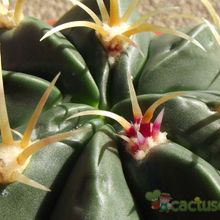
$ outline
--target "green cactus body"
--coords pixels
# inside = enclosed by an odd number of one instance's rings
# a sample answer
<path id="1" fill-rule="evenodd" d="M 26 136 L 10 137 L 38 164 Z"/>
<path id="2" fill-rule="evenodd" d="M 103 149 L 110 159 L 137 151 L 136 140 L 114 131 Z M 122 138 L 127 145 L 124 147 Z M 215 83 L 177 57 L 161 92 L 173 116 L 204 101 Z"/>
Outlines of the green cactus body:
<path id="1" fill-rule="evenodd" d="M 83 102 L 95 106 L 98 104 L 99 94 L 96 84 L 91 76 L 83 59 L 73 45 L 68 42 L 62 34 L 54 35 L 42 42 L 39 41 L 46 31 L 50 29 L 51 27 L 40 21 L 34 18 L 26 17 L 15 29 L 2 29 L 0 32 L 0 40 L 2 51 L 2 57 L 3 69 L 7 70 L 27 73 L 36 75 L 48 80 L 51 80 L 56 74 L 61 73 L 61 77 L 58 85 L 61 89 L 64 95 L 69 95 L 74 102 Z"/>
<path id="2" fill-rule="evenodd" d="M 163 36 L 156 38 L 152 41 L 149 50 L 149 58 L 147 63 L 145 66 L 140 78 L 137 88 L 138 94 L 164 93 L 177 90 L 214 90 L 219 91 L 220 87 L 219 79 L 219 73 L 220 65 L 219 60 L 220 52 L 220 48 L 209 28 L 206 24 L 202 24 L 187 32 L 192 36 L 196 38 L 204 46 L 207 51 L 205 53 L 195 46 L 187 42 L 175 37 Z"/>
<path id="3" fill-rule="evenodd" d="M 186 206 L 181 208 L 181 206 L 175 205 L 176 211 L 165 213 L 150 209 L 151 204 L 146 198 L 146 192 L 152 192 L 157 189 L 159 189 L 163 192 L 167 192 L 172 196 L 173 200 L 191 202 L 194 198 L 199 197 L 206 201 L 211 200 L 219 201 L 220 195 L 219 185 L 220 177 L 218 172 L 208 163 L 190 151 L 172 142 L 158 146 L 150 151 L 148 155 L 144 161 L 140 162 L 135 161 L 124 154 L 122 161 L 127 178 L 127 180 L 139 206 L 145 219 L 152 215 L 150 219 L 184 219 L 189 218 L 194 219 L 198 218 L 202 219 L 206 219 L 209 217 L 214 219 L 218 219 L 220 215 L 220 212 L 213 212 L 210 207 L 210 212 L 202 212 L 189 210 Z"/>
<path id="4" fill-rule="evenodd" d="M 43 139 L 48 136 L 74 129 L 79 129 L 78 135 L 76 135 L 63 142 L 58 142 L 49 146 L 33 156 L 30 163 L 24 173 L 27 176 L 51 188 L 53 193 L 43 191 L 17 183 L 1 186 L 1 197 L 0 201 L 1 205 L 1 218 L 6 219 L 47 219 L 53 207 L 70 172 L 78 157 L 83 150 L 83 147 L 88 141 L 95 131 L 103 122 L 98 119 L 75 119 L 71 121 L 65 121 L 65 119 L 74 113 L 93 108 L 84 104 L 62 103 L 56 102 L 61 99 L 59 89 L 54 88 L 46 108 L 33 132 L 32 137 L 33 140 Z M 18 131 L 22 133 L 25 129 L 25 125 L 37 102 L 42 93 L 48 85 L 46 81 L 33 76 L 18 73 L 6 72 L 4 76 L 6 96 L 9 101 L 9 110 L 12 120 L 12 126 Z M 15 89 L 19 84 L 18 93 L 12 93 L 12 88 Z M 22 116 L 18 118 L 19 114 Z M 20 94 L 20 100 L 18 98 Z"/>
<path id="5" fill-rule="evenodd" d="M 126 72 L 130 72 L 134 77 L 135 81 L 141 70 L 147 59 L 148 55 L 148 49 L 150 41 L 154 35 L 150 33 L 145 33 L 139 34 L 132 39 L 137 45 L 138 49 L 134 48 L 131 46 L 125 50 L 122 54 L 118 56 L 114 62 L 110 61 L 108 53 L 99 40 L 96 33 L 92 30 L 84 28 L 74 28 L 70 29 L 64 30 L 62 32 L 66 37 L 77 49 L 83 57 L 88 66 L 89 69 L 100 90 L 100 104 L 99 106 L 102 110 L 110 107 L 117 102 L 124 99 L 129 97 L 128 90 L 126 83 Z M 63 16 L 55 25 L 60 25 L 67 22 L 74 21 L 82 20 L 91 21 L 92 19 L 81 8 L 77 7 L 73 7 L 70 11 Z M 101 16 L 96 1 L 91 1 L 84 1 L 84 3 L 95 12 L 100 17 Z M 131 1 L 120 1 L 119 10 L 122 14 L 126 10 L 130 2 Z M 137 19 L 137 14 L 134 13 L 131 18 L 131 20 Z M 109 11 L 109 1 L 104 1 L 108 9 Z M 140 51 L 144 53 L 142 55 Z"/>
<path id="6" fill-rule="evenodd" d="M 219 93 L 210 92 L 191 92 L 187 91 L 189 92 L 185 92 L 186 97 L 180 97 L 167 103 L 165 107 L 165 113 L 163 122 L 162 129 L 168 133 L 168 137 L 173 141 L 187 148 L 204 159 L 206 160 L 219 170 L 220 168 L 219 161 L 219 157 L 218 150 L 220 146 L 219 141 L 219 124 L 220 114 L 214 110 L 215 103 L 219 103 L 220 99 Z M 124 109 L 131 109 L 130 102 L 131 101 L 127 100 L 117 104 L 113 109 L 113 111 L 127 118 L 131 118 L 131 112 Z M 140 106 L 144 109 L 155 101 L 159 97 L 162 95 L 144 95 L 139 97 L 139 102 Z"/>
<path id="7" fill-rule="evenodd" d="M 65 186 L 58 203 L 54 209 L 51 219 L 84 219 L 88 218 L 95 219 L 118 219 L 116 218 L 125 219 L 139 219 L 134 202 L 126 183 L 118 153 L 117 145 L 113 131 L 107 125 L 99 129 L 86 146 L 84 151 L 73 170 Z"/>
<path id="8" fill-rule="evenodd" d="M 6 97 L 11 126 L 15 128 L 24 123 L 29 119 L 40 97 L 49 84 L 46 80 L 41 79 L 37 77 L 21 73 L 12 72 L 8 71 L 3 71 L 3 78 L 5 87 Z M 60 91 L 56 88 L 54 88 L 48 100 L 44 110 L 46 110 L 54 105 L 58 104 L 62 99 L 62 95 Z"/>

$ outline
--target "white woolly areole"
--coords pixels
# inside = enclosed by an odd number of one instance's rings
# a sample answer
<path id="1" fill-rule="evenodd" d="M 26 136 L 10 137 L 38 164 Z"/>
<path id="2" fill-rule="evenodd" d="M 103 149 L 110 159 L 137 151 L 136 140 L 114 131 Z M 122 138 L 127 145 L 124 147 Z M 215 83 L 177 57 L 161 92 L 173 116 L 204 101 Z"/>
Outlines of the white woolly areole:
<path id="1" fill-rule="evenodd" d="M 17 159 L 20 154 L 23 150 L 19 145 L 5 145 L 1 144 L 0 147 L 0 177 L 1 183 L 5 183 L 12 182 L 14 181 L 12 176 L 14 172 L 18 171 L 16 172 L 22 173 L 23 171 L 26 167 L 29 161 L 28 159 L 25 164 L 21 165 L 18 163 Z"/>
<path id="2" fill-rule="evenodd" d="M 132 154 L 133 158 L 136 160 L 143 160 L 146 156 L 151 148 L 155 147 L 155 146 L 165 143 L 169 142 L 168 141 L 167 137 L 167 133 L 165 132 L 159 132 L 159 133 L 155 139 L 154 139 L 151 137 L 146 138 L 146 142 L 144 146 L 143 145 L 143 149 L 138 151 L 134 154 Z"/>

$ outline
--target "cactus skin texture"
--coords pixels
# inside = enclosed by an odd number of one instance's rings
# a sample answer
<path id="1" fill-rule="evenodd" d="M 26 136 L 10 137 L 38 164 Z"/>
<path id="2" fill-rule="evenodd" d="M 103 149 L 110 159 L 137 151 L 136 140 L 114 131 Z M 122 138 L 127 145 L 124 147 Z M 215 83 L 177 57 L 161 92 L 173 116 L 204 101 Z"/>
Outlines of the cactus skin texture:
<path id="1" fill-rule="evenodd" d="M 213 90 L 220 91 L 219 74 L 220 65 L 218 57 L 220 56 L 220 48 L 212 33 L 206 24 L 202 24 L 195 27 L 188 32 L 188 34 L 195 37 L 205 48 L 207 52 L 205 53 L 193 45 L 171 36 L 162 36 L 154 39 L 151 43 L 149 50 L 149 58 L 142 72 L 137 88 L 137 94 L 158 93 L 164 93 L 177 90 Z"/>
<path id="2" fill-rule="evenodd" d="M 4 134 L 2 137 L 2 142 L 0 146 L 1 150 L 0 154 L 1 160 L 1 177 L 6 179 L 2 180 L 0 189 L 1 193 L 1 198 L 0 200 L 1 206 L 0 210 L 2 219 L 47 219 L 56 199 L 60 192 L 61 187 L 79 154 L 82 150 L 83 144 L 87 143 L 89 139 L 95 131 L 96 127 L 103 122 L 100 120 L 94 120 L 90 119 L 85 121 L 79 120 L 65 121 L 65 118 L 74 113 L 84 110 L 93 108 L 88 105 L 68 103 L 60 103 L 61 97 L 60 91 L 56 88 L 53 89 L 43 114 L 37 125 L 32 132 L 31 140 L 39 141 L 53 135 L 54 137 L 59 133 L 70 133 L 67 132 L 80 126 L 78 134 L 71 138 L 66 142 L 58 142 L 49 146 L 33 156 L 22 174 L 27 177 L 32 178 L 35 182 L 32 186 L 22 186 L 21 181 L 12 179 L 7 180 L 4 175 L 3 162 L 7 165 L 4 155 L 4 151 L 13 149 L 13 145 L 18 146 L 20 137 L 19 133 L 23 133 L 26 128 L 26 124 L 30 118 L 30 113 L 32 113 L 36 104 L 38 103 L 38 99 L 49 85 L 48 82 L 37 77 L 21 73 L 9 72 L 5 72 L 3 77 L 6 94 L 6 99 L 11 101 L 8 102 L 9 115 L 11 115 L 11 126 L 16 132 L 14 136 L 15 141 L 11 144 L 5 144 Z M 40 190 L 32 187 L 37 187 L 36 182 L 43 183 L 46 187 L 39 186 Z M 51 193 L 45 191 L 48 187 L 55 193 Z M 4 131 L 4 127 L 1 123 L 1 130 Z M 13 90 L 17 88 L 17 93 Z M 21 136 L 22 141 L 24 136 Z"/>
<path id="3" fill-rule="evenodd" d="M 83 59 L 73 45 L 68 42 L 62 34 L 55 35 L 47 39 L 43 42 L 39 41 L 45 32 L 51 28 L 50 26 L 34 18 L 25 17 L 19 25 L 13 29 L 0 29 L 0 40 L 2 52 L 2 61 L 3 69 L 11 71 L 22 72 L 29 74 L 38 76 L 51 81 L 57 73 L 61 72 L 62 73 L 58 84 L 62 91 L 62 93 L 68 95 L 73 102 L 81 102 L 95 106 L 98 104 L 99 96 L 99 92 L 97 87 Z"/>
<path id="4" fill-rule="evenodd" d="M 84 7 L 79 2 L 74 0 L 73 3 L 80 7 L 74 7 L 59 20 L 55 25 L 54 32 L 60 29 L 70 42 L 72 42 L 80 52 L 85 60 L 99 88 L 101 94 L 99 107 L 105 109 L 119 101 L 129 97 L 128 90 L 126 86 L 126 73 L 129 72 L 134 78 L 136 82 L 148 57 L 148 48 L 150 41 L 154 35 L 152 32 L 158 30 L 180 36 L 194 43 L 200 47 L 200 44 L 190 37 L 190 38 L 186 35 L 171 29 L 149 24 L 142 24 L 144 20 L 143 17 L 139 16 L 135 9 L 136 1 L 131 2 L 129 1 L 96 1 L 83 1 Z M 113 43 L 115 39 L 119 41 L 119 37 L 123 37 L 119 48 L 124 48 L 123 50 L 113 51 L 113 56 L 111 49 L 119 42 Z M 115 36 L 109 44 L 108 37 L 102 36 L 102 31 L 98 31 L 102 28 L 108 32 L 108 28 L 110 30 L 107 36 L 111 35 Z M 85 28 L 85 22 L 95 25 L 100 25 L 97 31 Z M 91 12 L 87 13 L 81 9 L 86 6 L 98 15 L 95 19 Z M 107 20 L 103 14 L 106 15 L 100 2 L 102 2 L 106 7 L 105 9 L 109 12 Z M 126 31 L 117 35 L 117 30 L 123 29 L 124 25 Z M 44 39 L 52 34 L 54 30 L 52 30 L 41 39 Z M 69 24 L 69 28 L 62 26 L 69 23 L 72 23 L 73 29 Z M 126 43 L 122 41 L 124 38 L 128 40 L 129 48 Z M 120 92 L 116 89 L 120 87 Z M 113 15 L 118 18 L 115 20 Z M 130 35 L 134 35 L 131 39 Z M 120 72 L 123 74 L 116 74 Z M 76 36 L 81 36 L 80 38 Z"/>
<path id="5" fill-rule="evenodd" d="M 102 45 L 99 37 L 93 30 L 83 27 L 64 30 L 40 41 L 40 39 L 53 28 L 36 19 L 27 17 L 21 17 L 14 27 L 5 27 L 0 29 L 0 37 L 3 68 L 3 80 L 8 114 L 11 128 L 23 134 L 34 109 L 44 91 L 50 86 L 49 82 L 60 72 L 61 74 L 56 87 L 53 88 L 43 111 L 32 133 L 31 140 L 40 140 L 46 137 L 73 130 L 75 133 L 69 138 L 49 145 L 32 156 L 22 174 L 49 188 L 51 192 L 40 190 L 15 181 L 0 186 L 0 219 L 9 220 L 13 219 L 32 220 L 36 219 L 67 220 L 73 219 L 82 220 L 120 219 L 125 220 L 158 220 L 162 219 L 183 220 L 189 219 L 216 220 L 220 219 L 220 210 L 193 211 L 187 210 L 161 212 L 152 208 L 152 202 L 147 199 L 149 192 L 159 191 L 172 195 L 172 200 L 185 201 L 215 201 L 220 204 L 220 117 L 219 108 L 220 102 L 219 63 L 220 47 L 208 23 L 199 24 L 185 32 L 189 36 L 188 41 L 177 36 L 163 35 L 158 37 L 151 33 L 139 33 L 130 38 L 131 42 L 113 58 L 108 52 L 106 45 Z M 87 0 L 82 2 L 94 11 L 99 18 L 104 18 L 96 3 L 105 4 L 108 11 L 113 7 L 116 16 L 116 4 L 120 2 L 118 11 L 123 14 L 132 1 L 118 1 Z M 68 12 L 56 23 L 55 27 L 69 21 L 92 21 L 91 17 L 80 7 L 78 1 L 72 1 L 78 4 Z M 133 13 L 128 22 L 134 22 L 139 14 Z M 145 152 L 140 157 L 135 157 L 140 150 Z M 206 52 L 199 47 L 197 41 L 203 46 Z M 158 139 L 158 134 L 163 135 L 164 139 Z"/>
<path id="6" fill-rule="evenodd" d="M 84 28 L 74 28 L 61 31 L 71 43 L 75 45 L 77 49 L 83 57 L 92 75 L 98 86 L 100 93 L 100 102 L 99 107 L 102 109 L 107 109 L 114 104 L 119 101 L 125 98 L 129 97 L 127 84 L 126 83 L 126 71 L 130 72 L 134 76 L 134 80 L 138 76 L 143 66 L 147 59 L 148 55 L 148 49 L 150 40 L 153 38 L 154 34 L 150 33 L 142 33 L 136 36 L 132 39 L 138 46 L 140 51 L 144 51 L 142 55 L 136 48 L 130 47 L 125 50 L 113 63 L 109 61 L 108 55 L 105 49 L 101 44 L 96 34 L 93 30 Z M 86 13 L 79 7 L 73 7 L 70 11 L 66 13 L 63 17 L 58 20 L 55 26 L 71 21 L 75 21 L 82 20 L 91 21 L 90 16 Z M 100 17 L 101 15 L 95 0 L 90 1 L 83 1 L 86 5 L 94 11 Z M 128 6 L 130 2 L 128 1 L 124 1 L 120 2 L 119 12 L 125 11 Z M 134 20 L 138 16 L 135 14 L 130 18 Z M 105 1 L 107 7 L 109 7 L 109 1 Z M 122 74 L 116 74 L 119 70 Z M 115 88 L 119 92 L 115 94 Z M 117 89 L 120 85 L 120 91 Z M 119 86 L 119 82 L 122 82 Z M 81 36 L 80 38 L 76 36 Z"/>

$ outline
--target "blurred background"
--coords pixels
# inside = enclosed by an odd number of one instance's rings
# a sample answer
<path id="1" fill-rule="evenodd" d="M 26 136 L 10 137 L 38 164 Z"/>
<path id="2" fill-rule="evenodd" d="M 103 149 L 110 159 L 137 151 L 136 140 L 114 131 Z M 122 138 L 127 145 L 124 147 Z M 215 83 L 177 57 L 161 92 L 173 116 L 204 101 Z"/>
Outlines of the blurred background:
<path id="1" fill-rule="evenodd" d="M 57 19 L 68 10 L 72 7 L 72 3 L 68 0 L 27 0 L 27 2 L 25 10 L 25 14 L 39 18 L 45 21 L 49 19 Z M 201 0 L 139 0 L 138 8 L 141 14 L 144 14 L 157 8 L 173 6 L 179 6 L 180 8 L 178 12 L 189 14 L 194 14 L 200 17 L 204 17 L 208 18 L 207 13 L 200 1 Z M 170 27 L 181 27 L 187 25 L 191 25 L 192 21 L 188 19 L 177 19 L 166 17 L 158 16 L 153 18 L 153 22 L 159 24 L 164 24 Z M 209 0 L 213 5 L 220 15 L 220 0 Z"/>

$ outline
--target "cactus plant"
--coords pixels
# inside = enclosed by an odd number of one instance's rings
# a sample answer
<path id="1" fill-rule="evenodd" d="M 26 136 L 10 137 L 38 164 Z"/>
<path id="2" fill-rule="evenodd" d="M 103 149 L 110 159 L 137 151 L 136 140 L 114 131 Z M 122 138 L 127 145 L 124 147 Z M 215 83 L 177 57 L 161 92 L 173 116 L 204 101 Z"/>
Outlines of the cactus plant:
<path id="1" fill-rule="evenodd" d="M 86 62 L 101 92 L 100 101 L 100 108 L 106 108 L 115 104 L 119 101 L 129 97 L 128 88 L 126 85 L 126 72 L 130 72 L 133 76 L 135 81 L 137 80 L 148 57 L 148 49 L 149 43 L 153 36 L 152 31 L 159 31 L 175 35 L 188 40 L 204 50 L 203 46 L 198 41 L 182 32 L 170 28 L 153 25 L 149 23 L 144 23 L 145 19 L 148 19 L 158 13 L 168 12 L 173 8 L 167 8 L 155 12 L 151 12 L 145 16 L 140 17 L 134 8 L 138 1 L 96 1 L 84 1 L 85 4 L 72 0 L 73 3 L 80 7 L 74 7 L 57 22 L 56 27 L 44 35 L 43 39 L 58 31 L 63 30 L 63 33 L 69 41 L 73 43 L 82 55 Z M 95 33 L 93 30 L 82 28 L 74 28 L 77 27 L 88 27 L 95 30 Z M 118 86 L 122 89 L 120 91 L 116 90 Z M 97 13 L 97 16 L 93 14 L 93 11 Z M 116 74 L 119 70 L 122 74 Z M 135 36 L 135 34 L 141 32 L 141 33 Z M 109 12 L 108 14 L 107 8 L 109 8 Z M 86 13 L 82 13 L 84 9 Z M 80 38 L 76 37 L 80 35 Z"/>
<path id="2" fill-rule="evenodd" d="M 219 110 L 220 97 L 218 56 L 220 52 L 218 30 L 212 23 L 206 20 L 186 32 L 179 31 L 146 23 L 142 20 L 158 13 L 166 12 L 174 8 L 161 9 L 139 18 L 134 9 L 137 1 L 102 0 L 81 2 L 72 0 L 76 6 L 60 19 L 53 28 L 36 19 L 22 16 L 22 7 L 25 1 L 17 0 L 14 13 L 9 13 L 7 1 L 0 5 L 4 16 L 0 21 L 1 27 L 0 34 L 3 68 L 3 82 L 0 74 L 0 124 L 1 132 L 0 157 L 0 215 L 2 219 L 50 219 L 54 220 L 85 219 L 99 220 L 104 219 L 219 219 L 220 213 L 219 206 L 220 202 L 219 121 L 220 117 Z M 218 17 L 208 0 L 200 0 L 212 15 L 214 25 L 218 26 Z M 153 34 L 137 32 L 159 30 L 175 36 L 164 35 L 157 37 Z M 9 167 L 8 162 L 9 158 L 16 166 Z M 57 34 L 64 27 L 73 27 Z M 57 88 L 53 86 L 58 78 Z M 38 105 L 41 94 L 45 91 Z M 15 148 L 16 153 L 10 153 Z"/>

